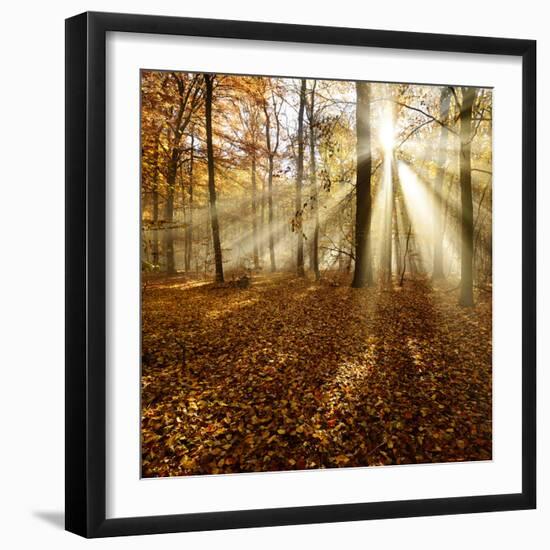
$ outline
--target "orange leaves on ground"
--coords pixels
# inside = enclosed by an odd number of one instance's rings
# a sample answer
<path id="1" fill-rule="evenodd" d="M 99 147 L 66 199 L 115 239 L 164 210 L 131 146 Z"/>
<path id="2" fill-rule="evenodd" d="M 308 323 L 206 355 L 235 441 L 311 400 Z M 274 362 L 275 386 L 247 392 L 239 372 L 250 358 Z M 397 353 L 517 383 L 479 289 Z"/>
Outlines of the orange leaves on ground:
<path id="1" fill-rule="evenodd" d="M 249 289 L 239 289 L 174 279 L 149 285 L 143 295 L 142 442 L 143 475 L 147 477 L 476 460 L 490 459 L 492 446 L 491 415 L 491 303 L 487 295 L 479 295 L 476 308 L 460 308 L 446 286 L 436 290 L 426 281 L 408 282 L 400 292 L 375 289 L 354 289 L 280 275 L 255 277 Z"/>

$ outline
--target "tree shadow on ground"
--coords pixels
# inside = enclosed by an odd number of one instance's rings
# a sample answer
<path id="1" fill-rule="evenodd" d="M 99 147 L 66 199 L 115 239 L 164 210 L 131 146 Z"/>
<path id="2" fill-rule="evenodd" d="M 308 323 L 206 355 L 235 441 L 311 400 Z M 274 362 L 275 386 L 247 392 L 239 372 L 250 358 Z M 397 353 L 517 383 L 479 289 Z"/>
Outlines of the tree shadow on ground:
<path id="1" fill-rule="evenodd" d="M 164 363 L 143 366 L 143 451 L 145 476 L 222 473 L 433 461 L 416 450 L 424 435 L 418 433 L 427 403 L 434 405 L 427 389 L 434 377 L 418 373 L 419 366 L 426 368 L 422 353 L 434 340 L 436 317 L 429 288 L 421 287 L 392 292 L 325 285 L 287 276 L 261 279 L 248 290 L 193 288 L 187 302 L 185 292 L 162 291 L 162 308 L 144 306 L 145 322 L 157 331 L 156 352 L 167 355 Z M 177 346 L 166 340 L 167 329 L 190 342 L 184 365 Z"/>

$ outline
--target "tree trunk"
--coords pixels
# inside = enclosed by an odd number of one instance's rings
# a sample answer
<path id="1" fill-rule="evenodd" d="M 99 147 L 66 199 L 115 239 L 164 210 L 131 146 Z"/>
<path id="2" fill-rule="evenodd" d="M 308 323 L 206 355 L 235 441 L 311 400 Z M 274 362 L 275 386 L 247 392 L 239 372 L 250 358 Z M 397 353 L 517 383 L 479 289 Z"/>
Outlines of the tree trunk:
<path id="1" fill-rule="evenodd" d="M 273 156 L 271 153 L 268 160 L 268 190 L 267 188 L 268 196 L 268 220 L 269 242 L 269 246 L 270 266 L 271 272 L 276 272 L 276 264 L 274 246 L 274 242 L 273 205 Z"/>
<path id="2" fill-rule="evenodd" d="M 166 199 L 164 213 L 164 221 L 166 225 L 164 233 L 164 244 L 166 260 L 166 271 L 169 275 L 175 273 L 174 242 L 173 233 L 174 211 L 174 199 L 177 171 L 177 165 L 178 159 L 175 148 L 169 162 L 167 178 L 167 186 Z"/>
<path id="3" fill-rule="evenodd" d="M 392 150 L 389 168 L 390 170 L 386 199 L 385 211 L 384 260 L 383 272 L 384 274 L 384 281 L 390 285 L 392 281 L 393 261 L 392 247 L 393 243 L 392 233 L 393 225 L 393 219 L 394 197 L 395 190 L 398 186 L 398 176 L 396 158 Z"/>
<path id="4" fill-rule="evenodd" d="M 297 168 L 295 206 L 297 225 L 296 223 L 297 241 L 297 274 L 301 277 L 305 276 L 304 265 L 303 228 L 303 215 L 302 194 L 304 159 L 304 133 L 303 128 L 305 103 L 306 97 L 306 79 L 301 79 L 300 99 L 298 117 L 298 133 L 297 137 L 298 145 Z"/>
<path id="5" fill-rule="evenodd" d="M 447 156 L 446 149 L 448 136 L 448 132 L 446 128 L 441 125 L 440 132 L 439 153 L 437 163 L 438 171 L 434 187 L 434 198 L 435 202 L 434 211 L 434 239 L 433 266 L 432 277 L 434 280 L 444 278 L 443 261 L 443 232 L 442 228 L 443 204 L 442 198 L 443 190 L 443 184 L 446 170 L 445 167 Z M 449 87 L 442 88 L 440 99 L 440 119 L 443 123 L 447 123 L 451 96 Z"/>
<path id="6" fill-rule="evenodd" d="M 188 246 L 187 234 L 188 220 L 187 194 L 186 183 L 186 179 L 184 176 L 184 165 L 181 163 L 180 170 L 181 200 L 183 217 L 183 255 L 184 271 L 187 272 L 188 270 L 187 266 Z"/>
<path id="7" fill-rule="evenodd" d="M 253 248 L 253 261 L 255 270 L 259 270 L 258 238 L 257 207 L 257 192 L 256 169 L 256 161 L 255 150 L 252 155 L 251 177 L 252 191 L 251 195 L 252 217 Z"/>
<path id="8" fill-rule="evenodd" d="M 273 198 L 273 182 L 274 158 L 279 145 L 280 127 L 279 119 L 274 100 L 274 96 L 272 94 L 273 106 L 273 112 L 275 119 L 275 125 L 276 131 L 274 144 L 272 144 L 271 135 L 271 117 L 267 105 L 267 100 L 264 98 L 263 106 L 265 118 L 265 126 L 266 142 L 268 157 L 267 192 L 268 226 L 268 242 L 270 262 L 270 268 L 271 272 L 276 272 L 276 266 L 274 244 L 274 225 L 273 221 L 274 217 Z"/>
<path id="9" fill-rule="evenodd" d="M 215 264 L 215 281 L 222 284 L 224 281 L 223 267 L 219 225 L 216 200 L 215 173 L 213 146 L 212 125 L 212 115 L 213 75 L 204 74 L 206 87 L 205 106 L 205 120 L 206 132 L 207 154 L 208 180 L 209 200 L 209 211 L 210 213 Z"/>
<path id="10" fill-rule="evenodd" d="M 261 187 L 260 210 L 260 217 L 259 240 L 259 253 L 262 264 L 264 259 L 265 253 L 265 223 L 266 201 L 266 186 L 265 175 L 261 179 L 262 183 Z"/>
<path id="11" fill-rule="evenodd" d="M 319 207 L 316 168 L 315 145 L 316 134 L 315 133 L 315 122 L 314 117 L 316 81 L 314 81 L 311 92 L 311 97 L 309 117 L 309 132 L 310 166 L 310 175 L 314 212 L 314 228 L 311 246 L 311 266 L 316 281 L 320 281 L 319 258 Z"/>
<path id="12" fill-rule="evenodd" d="M 393 208 L 394 239 L 394 244 L 396 271 L 397 277 L 402 271 L 401 244 L 401 238 L 399 222 L 398 217 L 398 195 L 396 191 L 394 191 L 393 196 L 394 201 Z"/>
<path id="13" fill-rule="evenodd" d="M 473 208 L 471 178 L 471 132 L 472 110 L 475 97 L 475 89 L 463 87 L 462 92 L 462 104 L 460 114 L 460 178 L 461 200 L 461 235 L 462 239 L 461 252 L 461 282 L 459 304 L 468 307 L 473 306 L 473 275 L 472 271 L 473 247 Z"/>
<path id="14" fill-rule="evenodd" d="M 159 196 L 158 192 L 159 162 L 160 131 L 159 131 L 155 142 L 154 163 L 154 167 L 152 187 L 152 199 L 153 221 L 153 232 L 152 255 L 152 264 L 155 266 L 159 266 L 160 262 L 159 251 L 159 239 L 158 234 L 159 212 Z"/>
<path id="15" fill-rule="evenodd" d="M 370 234 L 372 201 L 371 196 L 371 137 L 370 114 L 370 89 L 368 83 L 356 82 L 357 99 L 356 108 L 356 131 L 357 135 L 356 156 L 357 167 L 356 172 L 355 260 L 355 266 L 352 287 L 359 288 L 372 285 L 373 281 Z"/>
<path id="16" fill-rule="evenodd" d="M 399 286 L 403 286 L 404 279 L 406 268 L 407 257 L 409 250 L 409 245 L 411 234 L 412 229 L 412 225 L 409 224 L 409 226 L 406 239 L 404 256 L 403 257 L 401 274 L 400 279 Z"/>
<path id="17" fill-rule="evenodd" d="M 191 139 L 190 161 L 189 168 L 189 187 L 188 191 L 189 195 L 189 207 L 188 224 L 186 228 L 185 239 L 186 243 L 185 270 L 190 272 L 192 263 L 193 230 L 193 194 L 194 190 L 193 188 L 194 182 L 193 178 L 194 162 L 194 135 L 192 132 Z"/>

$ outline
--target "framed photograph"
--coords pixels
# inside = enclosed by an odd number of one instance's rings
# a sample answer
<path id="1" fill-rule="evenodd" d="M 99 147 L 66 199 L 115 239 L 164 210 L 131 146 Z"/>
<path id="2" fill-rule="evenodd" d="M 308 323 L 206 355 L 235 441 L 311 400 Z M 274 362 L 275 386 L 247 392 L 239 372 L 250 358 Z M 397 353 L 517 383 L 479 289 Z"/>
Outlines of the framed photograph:
<path id="1" fill-rule="evenodd" d="M 86 537 L 96 537 L 526 509 L 535 508 L 535 241 L 535 91 L 536 43 L 525 40 L 87 12 L 66 20 L 66 529 Z"/>

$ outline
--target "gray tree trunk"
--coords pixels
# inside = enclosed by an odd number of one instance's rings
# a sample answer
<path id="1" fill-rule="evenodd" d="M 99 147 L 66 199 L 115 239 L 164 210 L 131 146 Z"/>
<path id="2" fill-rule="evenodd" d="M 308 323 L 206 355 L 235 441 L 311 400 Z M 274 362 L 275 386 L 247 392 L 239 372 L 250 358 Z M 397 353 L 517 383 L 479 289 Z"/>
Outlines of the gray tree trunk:
<path id="1" fill-rule="evenodd" d="M 372 285 L 373 281 L 370 232 L 372 203 L 371 194 L 371 169 L 372 165 L 371 154 L 370 94 L 369 83 L 357 82 L 356 87 L 357 98 L 356 109 L 356 131 L 357 135 L 356 158 L 357 165 L 356 172 L 356 204 L 355 227 L 355 266 L 352 287 L 359 288 Z"/>
<path id="2" fill-rule="evenodd" d="M 315 125 L 315 101 L 316 81 L 314 81 L 311 92 L 311 98 L 309 110 L 309 130 L 310 176 L 310 180 L 312 191 L 314 214 L 314 227 L 311 248 L 311 268 L 314 273 L 316 282 L 320 280 L 319 259 L 319 205 L 317 181 L 317 173 L 315 151 L 315 142 L 316 138 Z"/>
<path id="3" fill-rule="evenodd" d="M 303 226 L 302 220 L 303 216 L 302 194 L 304 163 L 304 133 L 303 129 L 305 104 L 306 100 L 306 79 L 301 80 L 299 109 L 298 114 L 298 132 L 297 139 L 298 143 L 297 166 L 296 189 L 295 202 L 296 218 L 298 222 L 296 227 L 297 239 L 297 249 L 296 254 L 297 274 L 301 277 L 305 276 L 304 265 Z"/>
<path id="4" fill-rule="evenodd" d="M 259 270 L 258 237 L 258 227 L 257 204 L 257 190 L 256 167 L 256 161 L 255 150 L 252 155 L 251 176 L 251 181 L 252 191 L 251 196 L 252 218 L 253 247 L 253 257 L 254 269 Z"/>

